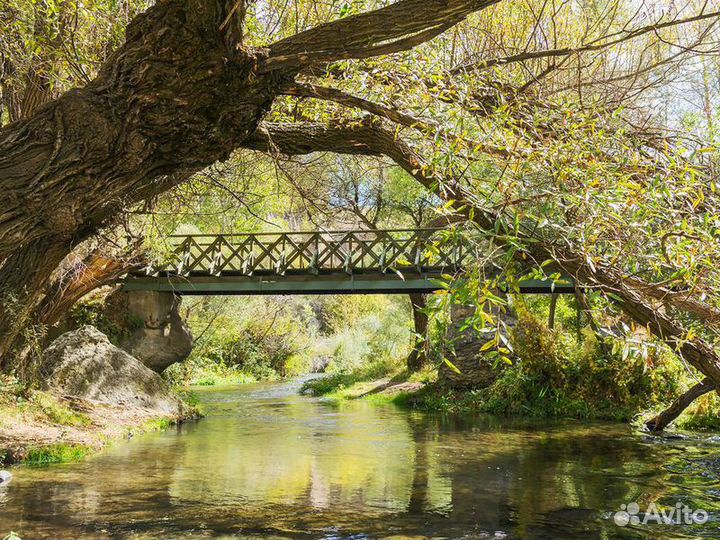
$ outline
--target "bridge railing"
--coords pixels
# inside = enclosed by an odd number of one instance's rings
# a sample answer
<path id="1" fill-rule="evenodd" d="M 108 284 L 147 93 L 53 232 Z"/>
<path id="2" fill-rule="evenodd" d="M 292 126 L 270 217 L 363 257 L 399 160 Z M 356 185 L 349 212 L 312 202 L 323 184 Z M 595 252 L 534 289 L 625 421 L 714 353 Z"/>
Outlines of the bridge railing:
<path id="1" fill-rule="evenodd" d="M 410 271 L 424 272 L 453 271 L 463 267 L 471 255 L 461 241 L 444 229 L 419 229 L 365 230 L 267 233 L 217 235 L 179 235 L 169 237 L 172 246 L 171 253 L 166 262 L 148 268 L 146 274 L 203 275 L 255 275 L 315 274 L 336 272 L 357 273 L 367 272 Z"/>

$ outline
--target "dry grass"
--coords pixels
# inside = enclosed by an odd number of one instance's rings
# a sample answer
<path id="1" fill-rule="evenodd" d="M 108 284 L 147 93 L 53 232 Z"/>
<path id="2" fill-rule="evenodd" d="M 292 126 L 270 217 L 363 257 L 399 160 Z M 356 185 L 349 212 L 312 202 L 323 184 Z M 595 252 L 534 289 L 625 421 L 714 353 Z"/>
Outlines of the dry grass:
<path id="1" fill-rule="evenodd" d="M 91 451 L 100 449 L 110 441 L 128 436 L 133 432 L 153 430 L 186 419 L 161 416 L 155 411 L 138 407 L 110 405 L 83 399 L 56 396 L 46 392 L 24 388 L 12 381 L 0 382 L 0 464 L 29 460 L 42 462 L 47 455 L 55 456 L 52 461 L 62 461 L 62 455 L 79 456 Z M 85 450 L 81 452 L 71 451 L 65 453 L 55 451 L 63 448 Z M 193 416 L 195 412 L 189 412 L 188 416 Z M 44 459 L 34 459 L 39 456 Z"/>

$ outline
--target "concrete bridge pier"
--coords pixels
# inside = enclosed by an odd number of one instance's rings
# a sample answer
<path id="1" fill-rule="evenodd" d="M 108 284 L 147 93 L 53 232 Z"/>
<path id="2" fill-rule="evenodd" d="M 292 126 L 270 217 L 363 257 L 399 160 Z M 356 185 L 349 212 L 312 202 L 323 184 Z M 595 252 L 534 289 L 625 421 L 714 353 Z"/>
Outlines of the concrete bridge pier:
<path id="1" fill-rule="evenodd" d="M 190 354 L 193 344 L 193 337 L 180 314 L 181 297 L 171 292 L 144 290 L 129 290 L 121 289 L 113 295 L 113 311 L 126 313 L 127 328 L 126 337 L 121 338 L 119 346 L 150 368 L 157 372 L 161 372 L 174 363 L 184 360 Z"/>

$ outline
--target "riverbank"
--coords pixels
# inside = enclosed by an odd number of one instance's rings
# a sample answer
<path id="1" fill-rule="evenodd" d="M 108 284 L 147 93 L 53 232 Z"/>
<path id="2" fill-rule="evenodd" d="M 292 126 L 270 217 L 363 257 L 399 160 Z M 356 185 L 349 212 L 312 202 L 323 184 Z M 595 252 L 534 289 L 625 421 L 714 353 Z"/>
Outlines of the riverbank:
<path id="1" fill-rule="evenodd" d="M 514 376 L 502 378 L 488 388 L 474 389 L 453 389 L 438 381 L 436 369 L 427 369 L 417 373 L 410 373 L 406 370 L 381 365 L 345 373 L 331 375 L 308 381 L 301 388 L 302 393 L 337 401 L 360 400 L 391 404 L 404 408 L 461 415 L 471 413 L 485 413 L 500 417 L 560 420 L 564 419 L 610 421 L 629 423 L 640 425 L 665 407 L 666 403 L 655 403 L 650 407 L 627 408 L 620 414 L 599 401 L 571 399 L 559 389 L 541 390 L 535 395 L 523 394 L 522 399 L 516 394 L 525 389 L 513 384 Z M 720 430 L 720 421 L 715 404 L 717 397 L 709 395 L 699 399 L 676 420 L 674 428 L 697 431 Z M 667 405 L 672 401 L 672 396 L 668 396 Z"/>
<path id="2" fill-rule="evenodd" d="M 161 413 L 155 410 L 131 405 L 115 405 L 73 397 L 60 397 L 47 392 L 27 388 L 10 379 L 0 380 L 0 466 L 21 462 L 40 464 L 73 461 L 101 449 L 115 441 L 131 437 L 135 434 L 163 429 L 171 425 L 198 418 L 200 414 L 196 406 L 183 401 L 176 414 Z"/>
<path id="3" fill-rule="evenodd" d="M 502 420 L 484 415 L 417 414 L 400 408 L 350 400 L 334 403 L 297 394 L 304 379 L 195 389 L 206 415 L 203 421 L 136 438 L 129 444 L 113 444 L 91 459 L 58 467 L 14 467 L 12 483 L 0 491 L 0 537 L 12 530 L 22 538 L 45 539 L 207 538 L 234 537 L 296 540 L 332 536 L 340 538 L 407 538 L 526 537 L 530 526 L 536 538 L 586 538 L 588 529 L 613 539 L 626 533 L 607 517 L 629 501 L 650 502 L 672 509 L 679 499 L 713 513 L 719 510 L 713 494 L 718 481 L 720 444 L 715 437 L 666 438 L 646 437 L 624 424 Z M 716 521 L 699 529 L 665 528 L 650 524 L 632 537 L 641 540 L 669 540 L 683 536 L 712 537 Z"/>

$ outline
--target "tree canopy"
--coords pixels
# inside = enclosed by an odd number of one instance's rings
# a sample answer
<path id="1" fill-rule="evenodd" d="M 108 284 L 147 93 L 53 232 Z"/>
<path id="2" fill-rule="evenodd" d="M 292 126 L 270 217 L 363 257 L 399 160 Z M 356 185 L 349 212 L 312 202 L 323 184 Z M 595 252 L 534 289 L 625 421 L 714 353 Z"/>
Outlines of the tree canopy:
<path id="1" fill-rule="evenodd" d="M 4 308 L 0 316 L 0 355 L 6 356 L 58 285 L 58 270 L 73 254 L 161 196 L 177 197 L 203 182 L 223 194 L 217 200 L 252 206 L 252 195 L 269 188 L 252 182 L 253 171 L 273 171 L 291 181 L 296 170 L 320 170 L 292 183 L 303 200 L 343 206 L 361 220 L 392 220 L 386 209 L 421 203 L 431 216 L 455 214 L 465 220 L 464 234 L 487 247 L 488 256 L 461 286 L 471 289 L 480 315 L 490 300 L 493 279 L 483 272 L 489 262 L 502 269 L 504 281 L 528 273 L 571 274 L 582 288 L 602 293 L 609 310 L 621 308 L 715 384 L 720 383 L 717 343 L 720 324 L 717 161 L 718 29 L 720 6 L 708 1 L 671 2 L 526 0 L 400 0 L 396 2 L 222 2 L 163 0 L 151 5 L 142 2 L 6 1 L 0 10 L 2 67 L 0 119 L 0 285 Z M 398 197 L 397 189 L 412 178 L 422 189 L 413 196 Z M 382 174 L 352 171 L 376 163 Z"/>

